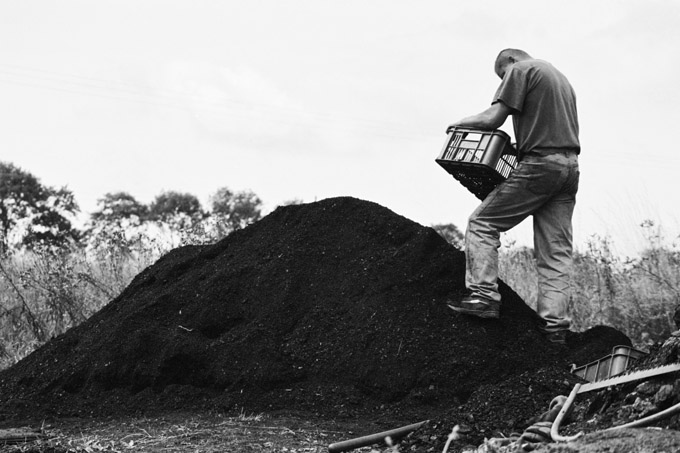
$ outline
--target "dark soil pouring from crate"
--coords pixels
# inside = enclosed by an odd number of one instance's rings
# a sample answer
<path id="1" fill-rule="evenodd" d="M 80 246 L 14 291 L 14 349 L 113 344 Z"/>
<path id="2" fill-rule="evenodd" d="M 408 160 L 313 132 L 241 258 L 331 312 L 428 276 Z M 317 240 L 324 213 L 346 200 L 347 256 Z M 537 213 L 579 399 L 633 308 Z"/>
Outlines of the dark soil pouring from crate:
<path id="1" fill-rule="evenodd" d="M 126 290 L 83 324 L 54 339 L 0 375 L 0 421 L 20 417 L 126 414 L 181 409 L 229 411 L 244 408 L 250 411 L 302 411 L 321 417 L 384 419 L 388 427 L 428 419 L 456 423 L 462 420 L 473 426 L 478 437 L 496 430 L 516 430 L 546 408 L 553 396 L 568 393 L 576 379 L 568 370 L 572 363 L 583 364 L 608 354 L 615 345 L 631 345 L 627 337 L 610 327 L 597 327 L 569 338 L 568 346 L 549 344 L 539 335 L 535 313 L 509 288 L 501 282 L 502 306 L 500 320 L 481 320 L 454 313 L 445 306 L 448 298 L 460 297 L 464 289 L 464 255 L 433 231 L 374 203 L 346 197 L 280 208 L 261 220 L 213 245 L 184 247 L 171 252 L 136 277 Z"/>

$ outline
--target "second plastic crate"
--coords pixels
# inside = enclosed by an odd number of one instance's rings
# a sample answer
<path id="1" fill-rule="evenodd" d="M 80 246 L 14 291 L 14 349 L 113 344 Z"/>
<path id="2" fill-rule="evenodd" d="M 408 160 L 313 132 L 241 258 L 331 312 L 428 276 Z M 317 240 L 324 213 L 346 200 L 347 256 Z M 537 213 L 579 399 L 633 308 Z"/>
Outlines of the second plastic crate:
<path id="1" fill-rule="evenodd" d="M 579 367 L 573 367 L 571 372 L 576 375 L 590 382 L 595 382 L 615 376 L 625 371 L 639 359 L 643 357 L 647 353 L 627 346 L 615 346 L 611 354 L 600 359 Z"/>

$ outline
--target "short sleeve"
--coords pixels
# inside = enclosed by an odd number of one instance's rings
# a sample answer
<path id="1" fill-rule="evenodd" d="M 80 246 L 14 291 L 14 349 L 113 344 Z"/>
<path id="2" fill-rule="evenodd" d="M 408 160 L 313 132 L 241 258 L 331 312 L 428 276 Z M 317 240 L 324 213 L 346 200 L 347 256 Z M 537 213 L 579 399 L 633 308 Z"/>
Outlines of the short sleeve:
<path id="1" fill-rule="evenodd" d="M 516 65 L 512 65 L 506 73 L 493 99 L 492 104 L 496 103 L 500 101 L 515 111 L 522 112 L 527 91 L 528 83 L 526 73 Z"/>

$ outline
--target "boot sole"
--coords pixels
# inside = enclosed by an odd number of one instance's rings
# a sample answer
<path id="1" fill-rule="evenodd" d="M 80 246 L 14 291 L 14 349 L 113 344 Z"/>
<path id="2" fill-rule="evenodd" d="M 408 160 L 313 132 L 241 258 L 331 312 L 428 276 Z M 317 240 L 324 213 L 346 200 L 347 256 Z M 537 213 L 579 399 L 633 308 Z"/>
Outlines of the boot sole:
<path id="1" fill-rule="evenodd" d="M 482 310 L 477 310 L 458 307 L 452 305 L 448 305 L 448 307 L 457 312 L 464 314 L 478 317 L 488 319 L 497 319 L 501 316 L 498 311 Z"/>

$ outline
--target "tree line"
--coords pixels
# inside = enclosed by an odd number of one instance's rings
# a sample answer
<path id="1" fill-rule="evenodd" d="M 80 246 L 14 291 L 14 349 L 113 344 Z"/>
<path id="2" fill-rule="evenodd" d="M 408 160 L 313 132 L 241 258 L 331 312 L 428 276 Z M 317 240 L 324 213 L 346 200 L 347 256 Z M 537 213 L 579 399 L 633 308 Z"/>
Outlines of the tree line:
<path id="1" fill-rule="evenodd" d="M 10 163 L 0 161 L 0 252 L 5 253 L 11 250 L 30 249 L 47 246 L 58 247 L 69 244 L 87 246 L 93 246 L 117 235 L 130 240 L 130 235 L 148 234 L 153 231 L 158 234 L 169 234 L 200 230 L 205 240 L 216 240 L 262 218 L 262 200 L 252 191 L 233 191 L 227 187 L 220 188 L 209 198 L 209 207 L 205 208 L 194 194 L 175 191 L 165 191 L 157 195 L 151 203 L 143 204 L 128 192 L 122 191 L 107 193 L 97 201 L 97 209 L 89 215 L 84 227 L 76 227 L 74 222 L 80 210 L 73 193 L 66 187 L 57 188 L 45 185 L 33 174 Z"/>

